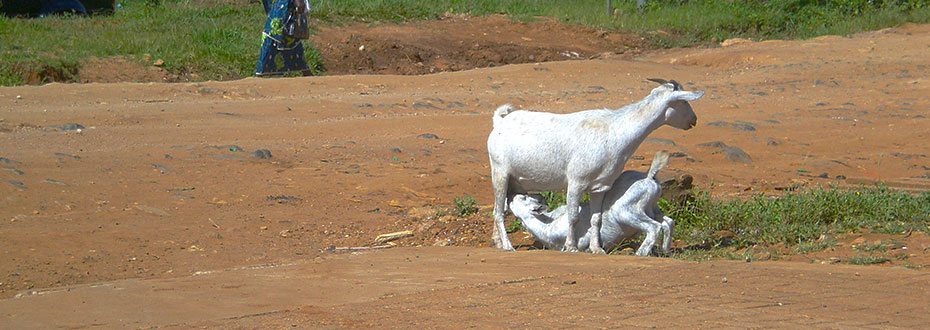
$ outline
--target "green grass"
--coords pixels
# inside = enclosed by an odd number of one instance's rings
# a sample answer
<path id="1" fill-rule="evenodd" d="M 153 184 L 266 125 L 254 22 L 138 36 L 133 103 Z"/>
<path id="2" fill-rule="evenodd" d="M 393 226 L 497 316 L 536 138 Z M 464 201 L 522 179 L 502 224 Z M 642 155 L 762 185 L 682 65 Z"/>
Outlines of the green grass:
<path id="1" fill-rule="evenodd" d="M 712 199 L 707 191 L 698 191 L 694 202 L 682 206 L 664 205 L 666 213 L 676 219 L 676 239 L 692 243 L 713 241 L 712 233 L 726 229 L 737 235 L 732 243 L 735 248 L 747 247 L 759 244 L 783 244 L 790 246 L 813 243 L 822 233 L 848 233 L 864 230 L 876 233 L 888 233 L 899 234 L 911 231 L 927 231 L 930 224 L 930 193 L 925 192 L 915 195 L 881 186 L 875 187 L 859 187 L 855 189 L 817 188 L 791 193 L 778 197 L 760 195 L 744 200 L 724 200 Z"/>
<path id="2" fill-rule="evenodd" d="M 874 244 L 857 244 L 852 246 L 852 248 L 858 251 L 865 252 L 871 252 L 875 251 L 882 252 L 887 251 L 887 247 L 885 244 L 881 243 L 876 243 Z"/>
<path id="3" fill-rule="evenodd" d="M 660 208 L 668 215 L 676 220 L 674 239 L 687 247 L 673 257 L 692 260 L 711 258 L 744 259 L 748 257 L 756 259 L 754 250 L 777 245 L 792 247 L 796 253 L 806 253 L 824 250 L 838 244 L 835 239 L 821 239 L 822 234 L 832 234 L 862 232 L 901 234 L 913 231 L 930 232 L 930 192 L 915 194 L 892 189 L 881 185 L 873 187 L 840 188 L 836 187 L 807 189 L 778 196 L 757 195 L 746 199 L 736 199 L 726 200 L 712 197 L 707 190 L 696 190 L 694 201 L 677 206 L 660 199 Z M 885 252 L 889 245 L 898 242 L 892 239 L 876 244 L 859 244 L 854 249 L 864 252 Z M 736 236 L 723 242 L 712 235 L 721 231 L 733 232 Z M 543 194 L 551 201 L 563 201 L 565 195 L 558 193 Z M 769 257 L 777 257 L 777 253 L 768 250 Z"/>
<path id="4" fill-rule="evenodd" d="M 476 213 L 479 209 L 477 206 L 477 201 L 471 196 L 466 194 L 462 197 L 458 197 L 454 198 L 454 203 L 453 214 L 459 216 L 463 217 L 472 214 Z"/>
<path id="5" fill-rule="evenodd" d="M 529 0 L 312 0 L 312 16 L 316 21 L 337 24 L 349 22 L 395 22 L 413 20 L 434 19 L 451 14 L 485 15 L 502 13 L 521 20 L 532 20 L 539 16 L 551 17 L 563 22 L 639 33 L 657 46 L 668 47 L 710 43 L 734 37 L 763 39 L 806 38 L 826 34 L 846 34 L 892 26 L 907 22 L 930 22 L 930 0 L 715 0 L 699 1 L 677 0 L 650 0 L 647 8 L 637 9 L 633 0 L 614 0 L 615 16 L 605 14 L 605 1 L 599 0 Z M 75 17 L 52 17 L 33 19 L 0 17 L 0 85 L 19 85 L 26 82 L 23 72 L 39 73 L 46 80 L 67 80 L 76 73 L 82 60 L 91 57 L 123 56 L 149 65 L 154 59 L 164 59 L 166 68 L 176 74 L 196 73 L 199 80 L 236 78 L 252 75 L 258 54 L 260 37 L 265 15 L 259 3 L 238 4 L 219 1 L 167 0 L 155 7 L 146 0 L 122 0 L 123 7 L 110 16 Z M 319 52 L 307 46 L 306 54 L 313 69 L 319 74 L 322 69 Z M 147 62 L 144 54 L 151 54 Z"/>
<path id="6" fill-rule="evenodd" d="M 837 245 L 837 241 L 832 239 L 828 239 L 824 240 L 819 239 L 814 241 L 806 242 L 801 242 L 795 246 L 795 251 L 801 254 L 822 251 Z"/>
<path id="7" fill-rule="evenodd" d="M 265 15 L 260 5 L 241 6 L 229 4 L 204 5 L 191 1 L 166 1 L 160 6 L 149 5 L 143 0 L 122 1 L 123 8 L 108 16 L 53 16 L 33 19 L 0 17 L 0 80 L 0 85 L 17 85 L 25 82 L 22 72 L 46 70 L 50 74 L 44 79 L 66 80 L 74 73 L 82 60 L 91 57 L 123 56 L 147 65 L 156 59 L 164 60 L 164 68 L 178 74 L 195 73 L 202 79 L 227 79 L 248 76 L 254 73 Z M 319 66 L 319 55 L 315 49 L 307 49 L 308 61 Z"/>
<path id="8" fill-rule="evenodd" d="M 877 264 L 884 263 L 890 261 L 887 257 L 879 255 L 866 255 L 858 254 L 860 255 L 853 256 L 845 259 L 844 262 L 849 264 L 856 265 L 864 265 Z"/>

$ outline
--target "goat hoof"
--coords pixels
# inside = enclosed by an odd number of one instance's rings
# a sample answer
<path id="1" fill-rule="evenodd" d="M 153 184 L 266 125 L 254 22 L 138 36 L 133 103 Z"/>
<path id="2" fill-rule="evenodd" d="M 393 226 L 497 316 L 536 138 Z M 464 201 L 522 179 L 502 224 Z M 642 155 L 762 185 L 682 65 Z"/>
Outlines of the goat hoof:
<path id="1" fill-rule="evenodd" d="M 578 252 L 580 251 L 576 248 L 578 247 L 567 247 L 563 246 L 562 251 L 563 252 L 569 252 L 573 253 Z"/>
<path id="2" fill-rule="evenodd" d="M 496 245 L 499 249 L 507 251 L 514 251 L 515 249 L 510 242 L 501 242 L 501 243 Z"/>
<path id="3" fill-rule="evenodd" d="M 606 252 L 604 249 L 597 247 L 599 248 L 592 248 L 588 250 L 593 254 L 606 254 Z"/>

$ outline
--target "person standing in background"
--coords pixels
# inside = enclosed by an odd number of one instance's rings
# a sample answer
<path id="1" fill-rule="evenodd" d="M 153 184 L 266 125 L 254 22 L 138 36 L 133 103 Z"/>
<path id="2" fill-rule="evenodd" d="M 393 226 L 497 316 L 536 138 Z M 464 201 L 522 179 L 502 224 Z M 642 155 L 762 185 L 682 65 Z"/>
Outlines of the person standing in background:
<path id="1" fill-rule="evenodd" d="M 313 75 L 304 59 L 304 50 L 301 40 L 285 35 L 284 30 L 284 25 L 288 15 L 289 7 L 297 14 L 307 13 L 310 9 L 307 0 L 262 0 L 265 11 L 268 15 L 262 36 L 262 45 L 257 64 L 255 76 L 259 77 L 270 76 L 279 76 L 286 72 L 299 71 L 305 76 Z M 280 54 L 281 60 L 276 59 Z"/>

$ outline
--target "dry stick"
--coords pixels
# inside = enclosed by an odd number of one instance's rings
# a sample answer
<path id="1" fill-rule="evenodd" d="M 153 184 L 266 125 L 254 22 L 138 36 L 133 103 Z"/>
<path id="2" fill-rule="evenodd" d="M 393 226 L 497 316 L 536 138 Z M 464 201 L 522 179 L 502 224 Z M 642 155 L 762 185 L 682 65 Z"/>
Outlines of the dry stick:
<path id="1" fill-rule="evenodd" d="M 367 247 L 366 246 L 350 247 L 335 247 L 334 250 L 341 251 L 345 250 L 354 251 L 360 250 L 379 249 L 383 249 L 395 247 L 397 245 L 389 244 L 387 245 L 383 245 Z"/>
<path id="2" fill-rule="evenodd" d="M 211 219 L 213 218 L 208 218 L 208 219 L 211 223 L 216 229 L 220 229 L 220 226 Z"/>

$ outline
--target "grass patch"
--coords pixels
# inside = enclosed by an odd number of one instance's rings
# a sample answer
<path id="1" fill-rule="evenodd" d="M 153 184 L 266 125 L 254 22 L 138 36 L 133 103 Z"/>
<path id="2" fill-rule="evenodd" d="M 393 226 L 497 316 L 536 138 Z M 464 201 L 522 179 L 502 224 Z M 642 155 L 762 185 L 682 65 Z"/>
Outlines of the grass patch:
<path id="1" fill-rule="evenodd" d="M 803 242 L 798 244 L 795 248 L 795 252 L 802 254 L 815 252 L 822 251 L 837 245 L 838 241 L 831 239 L 827 239 L 825 240 L 817 240 L 809 242 Z"/>
<path id="2" fill-rule="evenodd" d="M 853 256 L 845 259 L 844 262 L 849 264 L 856 265 L 864 265 L 879 264 L 884 263 L 890 261 L 887 257 L 879 255 L 864 255 L 860 254 L 860 255 Z"/>
<path id="3" fill-rule="evenodd" d="M 924 266 L 919 264 L 915 264 L 910 262 L 906 262 L 900 265 L 900 266 L 905 268 L 910 269 L 918 270 L 923 268 Z"/>
<path id="4" fill-rule="evenodd" d="M 71 81 L 82 60 L 92 57 L 123 56 L 149 66 L 156 59 L 164 60 L 164 68 L 176 74 L 196 73 L 201 80 L 235 78 L 249 76 L 254 72 L 260 46 L 261 33 L 266 17 L 260 4 L 251 4 L 247 6 L 217 2 L 209 5 L 191 1 L 163 1 L 161 5 L 153 6 L 146 0 L 123 0 L 123 8 L 105 16 L 52 16 L 41 18 L 12 18 L 0 16 L 0 59 L 0 85 L 17 85 L 30 82 Z M 320 55 L 309 46 L 305 53 L 312 67 L 320 68 Z"/>
<path id="5" fill-rule="evenodd" d="M 442 0 L 428 1 L 404 0 L 311 0 L 311 18 L 328 23 L 399 21 L 433 19 L 452 14 L 484 15 L 505 14 L 519 20 L 531 20 L 538 16 L 552 17 L 566 23 L 639 33 L 657 46 L 668 47 L 710 43 L 734 37 L 763 39 L 805 38 L 826 34 L 846 34 L 892 26 L 908 22 L 930 23 L 930 0 L 774 0 L 766 1 L 744 0 L 650 0 L 645 8 L 639 9 L 632 0 L 613 1 L 614 15 L 605 14 L 605 2 L 600 0 L 576 0 L 569 4 L 562 0 Z M 266 17 L 261 6 L 254 2 L 244 3 L 217 1 L 167 0 L 156 6 L 147 0 L 122 0 L 122 8 L 107 16 L 56 16 L 32 19 L 0 17 L 0 85 L 72 80 L 82 61 L 90 57 L 124 56 L 142 63 L 156 59 L 165 60 L 165 68 L 176 74 L 197 73 L 196 80 L 239 78 L 252 75 L 257 58 L 262 28 Z M 312 69 L 318 74 L 323 70 L 318 50 L 306 46 L 305 54 Z"/>
<path id="6" fill-rule="evenodd" d="M 746 199 L 725 200 L 713 198 L 707 190 L 697 190 L 693 201 L 678 205 L 660 199 L 660 208 L 668 215 L 676 220 L 674 239 L 685 247 L 671 255 L 676 258 L 696 261 L 720 258 L 739 260 L 778 258 L 778 253 L 764 249 L 775 246 L 786 246 L 801 254 L 825 250 L 838 244 L 834 238 L 823 239 L 821 234 L 836 234 L 866 231 L 876 233 L 901 234 L 913 231 L 930 232 L 930 191 L 916 194 L 890 189 L 886 186 L 881 185 L 873 187 L 860 186 L 849 190 L 836 187 L 822 187 L 793 192 L 780 196 L 757 195 Z M 890 239 L 876 244 L 859 244 L 852 247 L 858 251 L 870 253 L 888 251 L 898 240 Z M 550 201 L 564 200 L 564 195 L 557 193 L 542 194 Z M 868 262 L 868 256 L 858 256 L 847 263 Z M 713 235 L 720 232 L 732 232 L 734 236 L 722 238 Z M 877 260 L 886 257 L 871 257 Z"/>
<path id="7" fill-rule="evenodd" d="M 462 197 L 458 197 L 454 198 L 453 214 L 459 216 L 463 217 L 472 214 L 476 213 L 479 209 L 477 205 L 477 201 L 471 196 L 466 194 Z"/>
<path id="8" fill-rule="evenodd" d="M 714 241 L 713 233 L 726 230 L 736 234 L 730 243 L 735 248 L 743 248 L 761 244 L 766 245 L 783 244 L 787 246 L 807 245 L 804 249 L 815 246 L 820 235 L 824 233 L 848 233 L 865 230 L 877 233 L 901 234 L 910 231 L 928 232 L 930 221 L 930 193 L 926 192 L 915 195 L 890 189 L 885 186 L 861 187 L 854 189 L 814 188 L 777 197 L 758 195 L 745 200 L 725 200 L 713 199 L 707 191 L 697 191 L 694 201 L 681 205 L 663 205 L 665 213 L 676 219 L 676 239 L 692 244 Z"/>
<path id="9" fill-rule="evenodd" d="M 880 243 L 870 244 L 865 243 L 863 244 L 855 244 L 851 246 L 855 250 L 863 252 L 872 252 L 876 251 L 881 252 L 887 251 L 887 247 L 884 243 Z"/>

